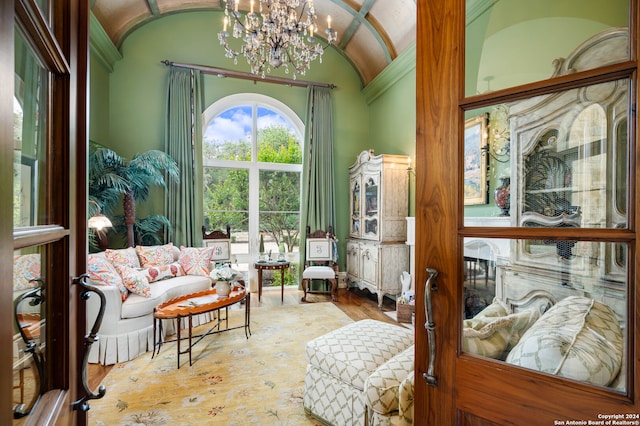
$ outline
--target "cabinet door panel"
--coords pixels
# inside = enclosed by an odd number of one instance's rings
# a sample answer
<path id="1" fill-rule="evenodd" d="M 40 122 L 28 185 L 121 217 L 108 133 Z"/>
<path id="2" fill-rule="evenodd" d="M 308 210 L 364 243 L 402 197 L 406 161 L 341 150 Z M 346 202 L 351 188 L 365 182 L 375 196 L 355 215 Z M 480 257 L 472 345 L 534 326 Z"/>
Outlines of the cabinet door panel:
<path id="1" fill-rule="evenodd" d="M 376 289 L 379 285 L 378 280 L 379 275 L 378 252 L 377 247 L 363 244 L 361 247 L 362 273 L 362 279 L 366 282 L 376 287 Z"/>
<path id="2" fill-rule="evenodd" d="M 347 270 L 348 278 L 352 280 L 357 280 L 361 277 L 360 260 L 360 256 L 359 243 L 347 242 L 347 246 L 346 250 L 347 254 Z"/>
<path id="3" fill-rule="evenodd" d="M 357 238 L 362 235 L 362 199 L 361 186 L 362 188 L 361 176 L 359 175 L 352 176 L 350 180 L 350 189 L 351 193 L 350 200 L 350 213 L 351 217 L 350 222 L 350 237 Z"/>
<path id="4" fill-rule="evenodd" d="M 363 175 L 364 199 L 363 234 L 363 238 L 374 240 L 379 240 L 380 217 L 379 213 L 380 191 L 380 172 L 376 173 L 368 173 Z"/>

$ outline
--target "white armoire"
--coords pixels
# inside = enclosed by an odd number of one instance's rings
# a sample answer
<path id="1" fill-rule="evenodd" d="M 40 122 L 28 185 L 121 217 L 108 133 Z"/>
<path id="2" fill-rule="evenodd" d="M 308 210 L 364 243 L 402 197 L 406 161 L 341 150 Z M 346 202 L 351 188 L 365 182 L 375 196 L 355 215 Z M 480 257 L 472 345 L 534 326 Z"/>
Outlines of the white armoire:
<path id="1" fill-rule="evenodd" d="M 383 154 L 375 155 L 371 149 L 359 154 L 356 161 L 350 168 L 350 230 L 347 245 L 347 277 L 351 285 L 368 290 L 377 295 L 379 308 L 385 295 L 395 296 L 401 292 L 400 277 L 403 271 L 409 271 L 409 247 L 405 244 L 406 236 L 406 217 L 408 213 L 408 178 L 410 163 L 408 156 Z"/>

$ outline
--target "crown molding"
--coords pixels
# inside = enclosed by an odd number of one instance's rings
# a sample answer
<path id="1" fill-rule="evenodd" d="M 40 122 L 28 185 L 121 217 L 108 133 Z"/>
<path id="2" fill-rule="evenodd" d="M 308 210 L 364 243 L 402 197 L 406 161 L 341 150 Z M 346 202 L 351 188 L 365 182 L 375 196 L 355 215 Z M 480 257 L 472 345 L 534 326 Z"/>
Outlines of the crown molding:
<path id="1" fill-rule="evenodd" d="M 407 74 L 416 69 L 416 43 L 414 42 L 408 47 L 367 85 L 362 91 L 365 97 L 367 104 L 370 104 L 394 85 Z"/>
<path id="2" fill-rule="evenodd" d="M 90 48 L 91 52 L 105 68 L 108 72 L 112 72 L 116 62 L 122 59 L 122 55 L 113 43 L 94 14 L 91 11 L 90 16 Z"/>

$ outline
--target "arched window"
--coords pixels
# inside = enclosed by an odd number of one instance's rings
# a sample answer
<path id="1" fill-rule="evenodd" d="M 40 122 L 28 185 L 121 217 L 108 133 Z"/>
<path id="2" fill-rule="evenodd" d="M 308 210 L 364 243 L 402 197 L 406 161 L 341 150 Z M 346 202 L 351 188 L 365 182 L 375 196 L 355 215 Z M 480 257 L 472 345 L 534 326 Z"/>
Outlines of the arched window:
<path id="1" fill-rule="evenodd" d="M 256 259 L 262 246 L 265 253 L 275 259 L 279 256 L 298 252 L 299 237 L 300 189 L 304 124 L 290 108 L 273 98 L 256 94 L 238 94 L 223 98 L 208 107 L 203 116 L 203 168 L 204 190 L 203 198 L 205 226 L 211 229 L 223 229 L 230 224 L 232 231 L 232 253 L 240 264 L 248 263 Z M 298 256 L 289 256 L 293 261 Z"/>

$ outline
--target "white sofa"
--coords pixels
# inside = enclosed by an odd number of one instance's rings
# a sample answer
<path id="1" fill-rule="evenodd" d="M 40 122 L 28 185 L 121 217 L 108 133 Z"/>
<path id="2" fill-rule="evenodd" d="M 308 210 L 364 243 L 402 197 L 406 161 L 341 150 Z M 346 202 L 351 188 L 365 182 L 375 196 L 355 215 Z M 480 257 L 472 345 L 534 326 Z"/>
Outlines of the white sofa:
<path id="1" fill-rule="evenodd" d="M 98 340 L 90 347 L 89 362 L 107 365 L 128 361 L 152 349 L 153 345 L 153 316 L 154 308 L 159 304 L 176 297 L 187 294 L 205 290 L 211 288 L 211 280 L 208 276 L 196 275 L 186 275 L 169 278 L 150 283 L 148 297 L 129 292 L 124 301 L 120 286 L 100 284 L 92 273 L 92 265 L 101 262 L 99 258 L 106 259 L 105 251 L 89 255 L 89 272 L 93 282 L 104 293 L 106 300 L 105 312 L 98 334 Z M 100 299 L 97 294 L 92 294 L 87 301 L 87 329 L 90 330 L 94 323 L 100 308 Z M 193 318 L 194 326 L 210 321 L 214 318 L 212 313 L 206 313 Z M 175 331 L 174 321 L 168 321 L 163 325 L 165 334 L 171 334 Z M 179 248 L 173 247 L 174 260 L 178 262 L 181 252 Z"/>
<path id="2" fill-rule="evenodd" d="M 326 425 L 342 426 L 363 425 L 405 425 L 413 423 L 414 334 L 410 329 L 379 321 L 367 319 L 353 323 L 307 342 L 306 353 L 308 364 L 305 376 L 303 405 L 306 412 Z"/>

